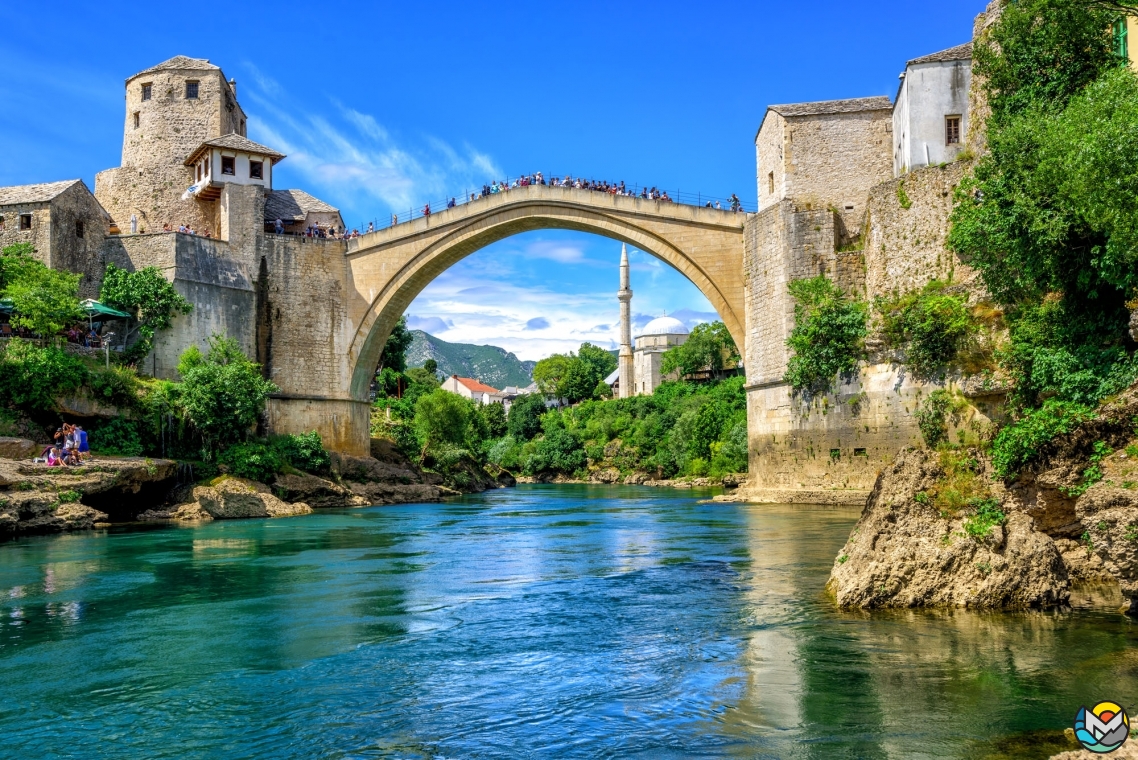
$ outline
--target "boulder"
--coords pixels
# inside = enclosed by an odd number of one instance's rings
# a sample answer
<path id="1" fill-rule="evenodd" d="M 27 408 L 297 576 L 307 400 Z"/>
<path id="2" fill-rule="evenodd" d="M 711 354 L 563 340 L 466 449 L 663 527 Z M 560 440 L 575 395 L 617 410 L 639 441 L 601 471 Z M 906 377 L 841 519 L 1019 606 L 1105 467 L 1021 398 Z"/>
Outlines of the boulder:
<path id="1" fill-rule="evenodd" d="M 273 492 L 286 502 L 303 502 L 314 508 L 330 508 L 368 506 L 369 502 L 357 495 L 349 488 L 327 479 L 304 473 L 283 473 L 277 475 L 273 482 Z"/>
<path id="2" fill-rule="evenodd" d="M 43 533 L 93 529 L 96 524 L 107 521 L 108 517 L 105 513 L 77 502 L 61 502 L 57 493 L 38 491 L 18 491 L 3 494 L 0 498 L 0 533 Z"/>
<path id="3" fill-rule="evenodd" d="M 201 511 L 216 519 L 235 519 L 261 517 L 281 517 L 310 514 L 313 508 L 302 502 L 289 504 L 274 496 L 266 485 L 257 482 L 233 477 L 223 477 L 210 486 L 200 486 L 193 489 L 194 500 Z M 201 514 L 184 505 L 179 505 L 177 513 L 188 516 Z"/>
<path id="4" fill-rule="evenodd" d="M 1086 553 L 1089 562 L 1092 558 L 1100 560 L 1103 569 L 1118 580 L 1123 596 L 1131 600 L 1131 610 L 1138 610 L 1138 604 L 1134 603 L 1138 596 L 1138 491 L 1114 487 L 1104 482 L 1091 487 L 1076 502 L 1076 515 L 1085 530 L 1079 549 Z"/>
<path id="5" fill-rule="evenodd" d="M 1005 524 L 994 526 L 986 536 L 972 537 L 964 528 L 966 514 L 944 514 L 920 495 L 931 490 L 942 474 L 936 454 L 920 449 L 903 452 L 892 466 L 880 474 L 859 521 L 835 561 L 827 588 L 841 607 L 871 608 L 892 607 L 1047 608 L 1065 604 L 1069 598 L 1069 576 L 1057 546 L 1050 536 L 1036 530 L 1032 518 L 1023 512 L 1010 510 L 1008 503 L 1000 505 L 1008 512 Z M 981 472 L 977 477 L 988 478 L 991 473 Z"/>
<path id="6" fill-rule="evenodd" d="M 31 459 L 39 455 L 46 444 L 42 445 L 36 443 L 26 438 L 8 437 L 0 437 L 0 458 L 18 460 L 27 459 Z"/>

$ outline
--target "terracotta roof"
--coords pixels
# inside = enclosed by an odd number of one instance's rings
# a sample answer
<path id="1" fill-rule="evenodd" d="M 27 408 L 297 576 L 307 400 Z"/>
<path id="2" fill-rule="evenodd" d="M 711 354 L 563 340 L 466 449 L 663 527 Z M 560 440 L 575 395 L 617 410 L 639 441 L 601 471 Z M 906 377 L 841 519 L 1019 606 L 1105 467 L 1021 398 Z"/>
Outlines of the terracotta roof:
<path id="1" fill-rule="evenodd" d="M 946 62 L 971 59 L 973 46 L 970 42 L 949 49 L 917 58 L 907 62 L 907 66 L 938 62 Z"/>
<path id="2" fill-rule="evenodd" d="M 461 384 L 469 390 L 475 393 L 484 393 L 497 394 L 501 391 L 472 378 L 455 377 L 456 381 Z"/>
<path id="3" fill-rule="evenodd" d="M 55 182 L 5 187 L 0 187 L 0 205 L 8 205 L 47 202 L 53 199 L 77 183 L 83 183 L 78 179 Z"/>
<path id="4" fill-rule="evenodd" d="M 785 117 L 845 113 L 853 113 L 877 110 L 887 110 L 892 108 L 892 103 L 888 95 L 871 97 L 792 104 L 770 105 L 767 110 L 772 110 Z"/>
<path id="5" fill-rule="evenodd" d="M 219 67 L 210 63 L 208 59 L 199 59 L 178 55 L 129 77 L 127 81 L 143 75 L 165 70 L 219 70 Z"/>
<path id="6" fill-rule="evenodd" d="M 188 156 L 184 163 L 188 166 L 193 164 L 202 154 L 212 147 L 222 148 L 264 155 L 272 159 L 274 164 L 284 159 L 286 156 L 266 146 L 257 143 L 235 133 L 230 133 L 220 137 L 205 141 Z"/>
<path id="7" fill-rule="evenodd" d="M 276 219 L 296 221 L 303 221 L 309 212 L 339 213 L 337 209 L 303 191 L 294 189 L 285 190 L 272 190 L 266 195 L 265 210 L 265 219 L 270 221 Z"/>

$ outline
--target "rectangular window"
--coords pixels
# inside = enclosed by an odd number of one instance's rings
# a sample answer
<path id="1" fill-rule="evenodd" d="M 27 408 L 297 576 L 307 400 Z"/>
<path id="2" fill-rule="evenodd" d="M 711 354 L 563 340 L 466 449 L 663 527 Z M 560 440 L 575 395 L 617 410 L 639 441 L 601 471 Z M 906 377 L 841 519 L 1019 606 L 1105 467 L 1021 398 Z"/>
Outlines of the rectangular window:
<path id="1" fill-rule="evenodd" d="M 841 449 L 830 449 L 830 456 L 831 460 L 835 461 L 840 460 L 841 454 Z"/>
<path id="2" fill-rule="evenodd" d="M 263 179 L 263 162 L 259 161 L 250 161 L 250 170 L 249 172 L 250 178 L 257 179 Z"/>
<path id="3" fill-rule="evenodd" d="M 196 168 L 196 181 L 200 182 L 202 178 L 202 166 L 200 162 Z"/>
<path id="4" fill-rule="evenodd" d="M 19 230 L 30 230 L 32 226 L 32 214 L 19 214 Z"/>
<path id="5" fill-rule="evenodd" d="M 3 216 L 0 216 L 0 231 L 3 231 L 5 228 L 5 220 Z"/>
<path id="6" fill-rule="evenodd" d="M 1114 48 L 1117 55 L 1123 59 L 1129 59 L 1127 17 L 1122 17 L 1115 22 L 1113 29 L 1113 34 Z"/>
<path id="7" fill-rule="evenodd" d="M 84 224 L 82 220 L 77 220 L 75 224 L 75 233 L 77 238 L 83 238 L 84 234 Z"/>
<path id="8" fill-rule="evenodd" d="M 152 96 L 152 83 L 146 83 L 141 86 L 141 101 L 147 101 L 151 100 Z"/>
<path id="9" fill-rule="evenodd" d="M 954 145 L 960 143 L 960 138 L 961 116 L 956 115 L 946 116 L 946 145 Z"/>
<path id="10" fill-rule="evenodd" d="M 235 157 L 231 157 L 223 156 L 221 159 L 221 163 L 222 167 L 221 172 L 224 175 L 235 175 Z"/>
<path id="11" fill-rule="evenodd" d="M 854 448 L 854 456 L 857 457 L 857 456 L 866 457 L 868 456 L 866 448 Z"/>
<path id="12" fill-rule="evenodd" d="M 770 172 L 768 175 L 769 194 L 774 195 L 775 190 L 774 172 Z"/>
<path id="13" fill-rule="evenodd" d="M 197 99 L 199 95 L 199 81 L 187 81 L 186 86 L 185 95 L 186 99 Z"/>
<path id="14" fill-rule="evenodd" d="M 140 112 L 135 112 L 133 115 L 133 128 L 138 129 L 140 125 Z"/>

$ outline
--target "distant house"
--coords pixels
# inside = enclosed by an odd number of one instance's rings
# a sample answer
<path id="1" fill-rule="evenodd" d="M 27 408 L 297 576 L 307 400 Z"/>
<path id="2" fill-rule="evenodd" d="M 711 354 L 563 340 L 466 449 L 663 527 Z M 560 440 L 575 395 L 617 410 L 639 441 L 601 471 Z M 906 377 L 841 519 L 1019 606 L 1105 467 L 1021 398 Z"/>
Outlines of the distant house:
<path id="1" fill-rule="evenodd" d="M 503 398 L 502 392 L 473 378 L 465 378 L 452 375 L 441 384 L 442 389 L 464 397 L 481 404 L 485 405 L 502 402 Z"/>
<path id="2" fill-rule="evenodd" d="M 892 118 L 894 175 L 899 176 L 913 169 L 955 161 L 964 146 L 968 128 L 969 96 L 971 81 L 972 44 L 968 43 L 908 61 L 899 86 Z"/>
<path id="3" fill-rule="evenodd" d="M 266 232 L 273 232 L 276 220 L 281 219 L 286 234 L 304 234 L 308 228 L 318 224 L 325 230 L 334 227 L 341 232 L 344 228 L 344 223 L 339 210 L 303 191 L 294 189 L 274 190 L 266 193 L 264 218 Z"/>

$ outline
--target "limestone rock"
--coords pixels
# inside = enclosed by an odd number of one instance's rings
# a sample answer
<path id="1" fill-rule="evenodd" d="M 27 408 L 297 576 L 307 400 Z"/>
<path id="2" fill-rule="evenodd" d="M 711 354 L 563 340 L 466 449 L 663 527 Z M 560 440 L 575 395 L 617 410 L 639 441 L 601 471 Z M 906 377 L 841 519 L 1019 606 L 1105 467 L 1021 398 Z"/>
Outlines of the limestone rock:
<path id="1" fill-rule="evenodd" d="M 879 477 L 860 520 L 834 564 L 828 587 L 841 607 L 939 607 L 1006 608 L 1049 607 L 1065 604 L 1069 597 L 1069 575 L 1053 539 L 1034 529 L 1032 518 L 1023 512 L 1011 511 L 1005 524 L 994 528 L 987 537 L 973 538 L 963 530 L 964 516 L 944 517 L 931 505 L 918 502 L 913 496 L 930 488 L 941 473 L 935 454 L 920 450 L 908 450 Z"/>
<path id="2" fill-rule="evenodd" d="M 96 523 L 104 522 L 109 518 L 105 513 L 80 503 L 61 503 L 57 493 L 37 491 L 10 492 L 0 497 L 0 533 L 42 533 L 93 529 Z"/>
<path id="3" fill-rule="evenodd" d="M 1085 527 L 1088 540 L 1082 547 L 1087 555 L 1093 555 L 1101 560 L 1103 568 L 1118 580 L 1123 596 L 1131 600 L 1131 609 L 1138 608 L 1134 601 L 1138 596 L 1138 492 L 1109 486 L 1103 482 L 1089 489 L 1076 503 L 1076 515 Z"/>
<path id="4" fill-rule="evenodd" d="M 200 509 L 215 519 L 234 519 L 260 517 L 280 517 L 310 514 L 313 508 L 302 502 L 289 504 L 274 496 L 264 484 L 239 478 L 228 477 L 213 485 L 196 487 L 193 491 L 194 500 Z M 186 510 L 180 506 L 178 510 L 180 514 L 193 514 L 192 510 Z"/>
<path id="5" fill-rule="evenodd" d="M 327 479 L 304 473 L 277 474 L 273 482 L 273 490 L 282 500 L 290 502 L 303 502 L 314 508 L 330 508 L 364 506 L 370 505 L 367 501 L 354 493 L 351 489 Z"/>
<path id="6" fill-rule="evenodd" d="M 17 460 L 34 458 L 42 451 L 44 447 L 26 438 L 8 437 L 0 437 L 0 458 Z"/>

